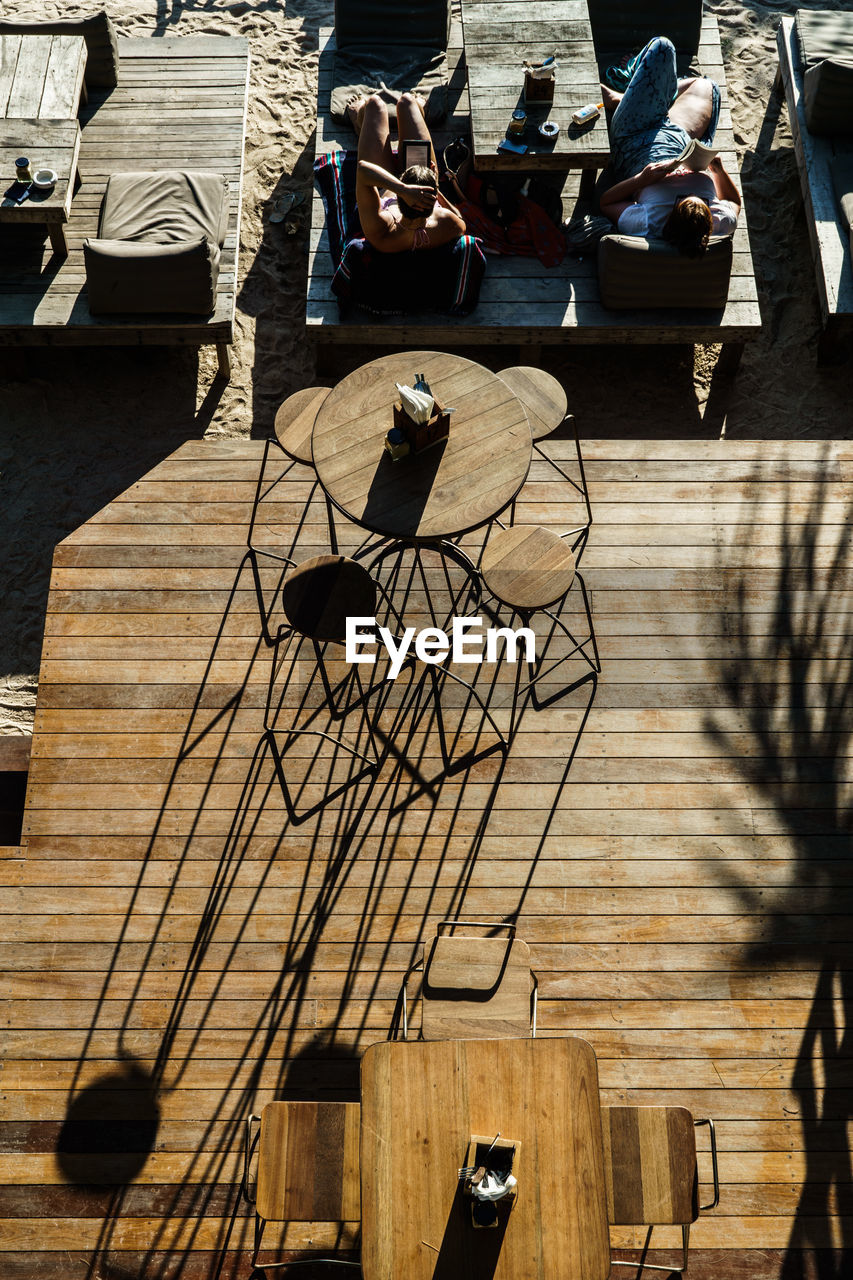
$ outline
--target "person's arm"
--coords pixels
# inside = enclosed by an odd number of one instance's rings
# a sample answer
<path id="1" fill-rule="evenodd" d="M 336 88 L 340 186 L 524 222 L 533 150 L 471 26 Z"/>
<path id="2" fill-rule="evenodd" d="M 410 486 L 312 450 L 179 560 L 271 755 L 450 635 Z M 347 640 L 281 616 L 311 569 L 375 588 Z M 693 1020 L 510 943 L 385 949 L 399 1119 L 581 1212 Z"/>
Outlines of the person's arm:
<path id="1" fill-rule="evenodd" d="M 718 199 L 728 201 L 735 205 L 739 213 L 742 203 L 741 196 L 737 188 L 725 169 L 719 156 L 715 156 L 709 164 L 707 171 L 713 182 Z"/>
<path id="2" fill-rule="evenodd" d="M 624 210 L 636 201 L 637 195 L 646 187 L 661 180 L 673 167 L 673 161 L 664 161 L 648 164 L 641 172 L 619 182 L 602 194 L 600 201 L 601 212 L 616 224 Z"/>
<path id="3" fill-rule="evenodd" d="M 430 186 L 413 185 L 404 183 L 394 175 L 379 166 L 361 159 L 358 163 L 357 183 L 358 187 L 368 187 L 376 190 L 380 188 L 386 189 L 403 199 L 414 208 L 422 209 L 425 214 L 431 211 L 436 201 L 436 189 Z"/>

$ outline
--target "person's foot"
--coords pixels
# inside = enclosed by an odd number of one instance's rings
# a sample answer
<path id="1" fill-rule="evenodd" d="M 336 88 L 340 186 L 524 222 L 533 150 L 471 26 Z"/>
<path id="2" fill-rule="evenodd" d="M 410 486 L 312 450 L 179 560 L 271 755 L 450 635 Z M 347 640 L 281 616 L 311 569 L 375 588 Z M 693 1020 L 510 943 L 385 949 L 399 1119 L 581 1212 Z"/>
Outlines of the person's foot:
<path id="1" fill-rule="evenodd" d="M 621 101 L 623 95 L 611 89 L 608 85 L 601 83 L 600 87 L 601 91 L 603 105 L 606 112 L 610 112 L 614 111 Z"/>
<path id="2" fill-rule="evenodd" d="M 352 98 L 346 105 L 346 116 L 357 137 L 360 135 L 362 125 L 364 110 L 366 103 L 366 97 Z"/>

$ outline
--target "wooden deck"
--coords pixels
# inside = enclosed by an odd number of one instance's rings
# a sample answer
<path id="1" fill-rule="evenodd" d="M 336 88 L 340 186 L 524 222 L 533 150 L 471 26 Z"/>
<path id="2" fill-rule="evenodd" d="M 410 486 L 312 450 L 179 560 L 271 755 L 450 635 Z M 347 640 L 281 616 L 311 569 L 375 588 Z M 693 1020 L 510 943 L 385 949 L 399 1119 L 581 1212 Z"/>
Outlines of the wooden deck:
<path id="1" fill-rule="evenodd" d="M 93 89 L 79 116 L 82 129 L 79 164 L 81 185 L 72 202 L 70 219 L 65 228 L 70 252 L 65 260 L 53 256 L 43 227 L 3 227 L 0 237 L 0 345 L 229 344 L 233 336 L 249 60 L 248 42 L 240 37 L 120 38 L 119 84 L 114 90 Z M 82 246 L 84 239 L 96 236 L 101 203 L 109 176 L 116 171 L 180 168 L 214 171 L 226 175 L 230 184 L 229 230 L 223 246 L 215 312 L 209 318 L 170 316 L 92 316 L 88 308 Z"/>
<path id="2" fill-rule="evenodd" d="M 516 918 L 540 981 L 540 1035 L 583 1034 L 596 1048 L 604 1102 L 681 1103 L 719 1123 L 721 1207 L 695 1224 L 690 1274 L 702 1280 L 780 1275 L 814 1276 L 814 1250 L 840 1249 L 850 1236 L 850 872 L 851 590 L 844 543 L 853 495 L 853 448 L 804 442 L 586 442 L 585 453 L 595 520 L 584 562 L 604 671 L 592 702 L 587 684 L 539 713 L 527 708 L 503 772 L 495 755 L 457 777 L 443 779 L 430 715 L 385 727 L 395 748 L 370 792 L 359 786 L 299 826 L 289 823 L 261 736 L 269 663 L 244 555 L 261 442 L 188 443 L 57 547 L 48 608 L 22 847 L 2 849 L 3 1091 L 0 1118 L 0 1272 L 6 1280 L 247 1276 L 251 1221 L 237 1196 L 242 1118 L 276 1096 L 356 1098 L 360 1053 L 387 1034 L 400 981 L 420 942 L 444 916 Z M 272 547 L 296 541 L 299 558 L 326 544 L 325 510 L 298 467 L 266 500 L 256 537 Z M 567 485 L 545 462 L 535 461 L 518 517 L 565 527 Z M 294 1247 L 333 1240 L 334 1230 L 301 1224 L 286 1236 Z M 573 443 L 556 439 L 545 448 L 568 465 Z M 311 770 L 312 746 L 303 746 L 287 768 Z M 322 779 L 312 776 L 300 801 L 323 795 Z M 294 700 L 312 665 L 293 668 Z"/>
<path id="3" fill-rule="evenodd" d="M 761 326 L 746 214 L 742 213 L 734 239 L 734 259 L 728 302 L 723 314 L 705 309 L 662 309 L 627 312 L 608 311 L 600 303 L 595 253 L 579 258 L 567 256 L 559 267 L 546 269 L 535 259 L 490 257 L 477 309 L 465 319 L 438 315 L 379 318 L 355 309 L 342 320 L 330 286 L 332 274 L 322 200 L 315 188 L 312 210 L 306 318 L 308 332 L 320 347 L 337 343 L 392 343 L 400 346 L 526 344 L 742 343 L 758 336 Z M 716 17 L 705 15 L 696 66 L 721 84 L 722 107 L 716 139 L 729 172 L 737 174 L 738 165 Z M 316 153 L 355 146 L 354 134 L 330 119 L 329 108 L 334 32 L 321 31 Z M 448 55 L 451 111 L 435 138 L 439 146 L 469 129 L 469 108 L 460 22 L 454 19 Z M 579 201 L 581 177 L 577 170 L 568 175 L 563 189 L 564 216 L 573 216 Z M 522 24 L 530 13 L 553 14 L 553 5 L 542 3 L 532 7 L 515 0 L 501 11 L 520 10 Z"/>

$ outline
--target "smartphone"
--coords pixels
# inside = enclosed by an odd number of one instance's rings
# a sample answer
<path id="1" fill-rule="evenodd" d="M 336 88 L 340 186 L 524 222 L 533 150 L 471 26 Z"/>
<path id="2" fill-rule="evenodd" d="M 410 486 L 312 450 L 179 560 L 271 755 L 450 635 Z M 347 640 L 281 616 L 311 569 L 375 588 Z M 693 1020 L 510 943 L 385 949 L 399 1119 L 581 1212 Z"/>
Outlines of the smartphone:
<path id="1" fill-rule="evenodd" d="M 430 144 L 419 140 L 404 140 L 403 145 L 404 170 L 414 165 L 430 167 Z"/>
<path id="2" fill-rule="evenodd" d="M 30 188 L 28 184 L 15 181 L 3 194 L 4 201 L 8 200 L 17 205 L 21 204 L 28 196 L 30 192 Z"/>
<path id="3" fill-rule="evenodd" d="M 528 150 L 527 144 L 516 142 L 508 138 L 504 138 L 498 145 L 497 150 L 500 152 L 508 152 L 520 155 L 526 154 Z"/>

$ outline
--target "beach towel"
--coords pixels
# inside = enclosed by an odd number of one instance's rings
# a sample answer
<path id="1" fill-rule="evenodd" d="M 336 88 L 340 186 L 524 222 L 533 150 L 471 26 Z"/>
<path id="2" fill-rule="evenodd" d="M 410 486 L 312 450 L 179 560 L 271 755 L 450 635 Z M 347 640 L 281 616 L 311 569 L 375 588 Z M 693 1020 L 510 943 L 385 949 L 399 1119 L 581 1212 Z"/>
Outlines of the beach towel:
<path id="1" fill-rule="evenodd" d="M 486 262 L 480 240 L 468 234 L 438 248 L 390 254 L 378 252 L 364 238 L 358 216 L 355 195 L 357 152 L 341 151 L 318 155 L 314 165 L 315 178 L 324 203 L 330 255 L 334 272 L 331 285 L 342 315 L 355 304 L 375 314 L 391 315 L 434 310 L 453 316 L 467 316 L 476 307 Z"/>
<path id="2" fill-rule="evenodd" d="M 496 190 L 496 182 L 487 183 L 472 173 L 467 183 L 467 198 L 459 199 L 459 209 L 469 233 L 480 239 L 486 253 L 532 257 L 537 257 L 545 267 L 553 267 L 562 262 L 566 252 L 566 246 L 561 229 L 557 227 L 540 204 L 519 192 L 512 194 L 503 202 L 508 212 L 508 217 L 495 216 L 487 211 L 487 194 Z"/>

